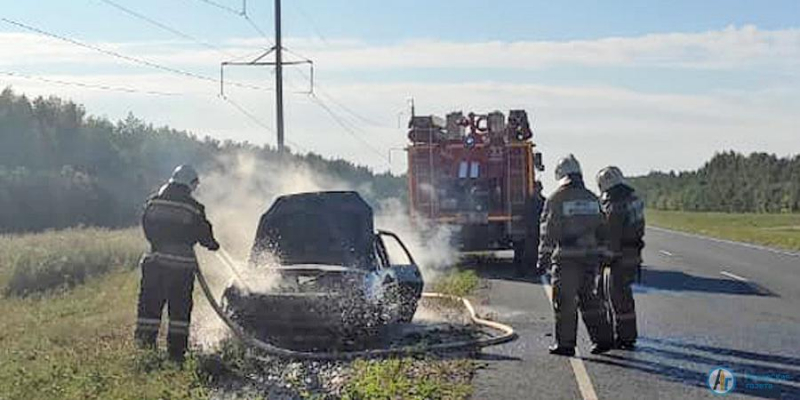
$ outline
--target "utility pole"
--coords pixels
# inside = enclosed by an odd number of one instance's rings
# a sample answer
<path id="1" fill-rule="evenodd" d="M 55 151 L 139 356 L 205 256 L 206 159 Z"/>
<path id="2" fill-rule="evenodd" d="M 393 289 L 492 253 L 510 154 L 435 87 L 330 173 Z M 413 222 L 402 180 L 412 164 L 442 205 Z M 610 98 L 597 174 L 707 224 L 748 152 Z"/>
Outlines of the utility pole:
<path id="1" fill-rule="evenodd" d="M 274 4 L 275 20 L 275 46 L 264 52 L 253 60 L 248 62 L 230 61 L 222 62 L 220 68 L 220 95 L 223 99 L 227 99 L 225 92 L 225 66 L 255 66 L 259 67 L 268 66 L 275 66 L 276 118 L 277 147 L 280 154 L 285 152 L 283 84 L 283 67 L 289 65 L 308 65 L 310 69 L 310 91 L 307 93 L 312 95 L 314 86 L 314 66 L 313 61 L 292 53 L 301 59 L 297 61 L 284 61 L 283 56 L 282 35 L 281 0 L 275 0 Z M 275 53 L 275 62 L 261 61 L 274 51 Z M 246 0 L 243 0 L 243 15 L 246 15 Z"/>
<path id="2" fill-rule="evenodd" d="M 274 6 L 275 30 L 275 38 L 276 42 L 275 49 L 275 62 L 276 72 L 275 76 L 276 82 L 276 113 L 277 135 L 277 143 L 279 153 L 285 152 L 284 137 L 284 119 L 283 96 L 283 62 L 282 55 L 283 49 L 282 44 L 281 13 L 281 0 L 275 0 Z"/>

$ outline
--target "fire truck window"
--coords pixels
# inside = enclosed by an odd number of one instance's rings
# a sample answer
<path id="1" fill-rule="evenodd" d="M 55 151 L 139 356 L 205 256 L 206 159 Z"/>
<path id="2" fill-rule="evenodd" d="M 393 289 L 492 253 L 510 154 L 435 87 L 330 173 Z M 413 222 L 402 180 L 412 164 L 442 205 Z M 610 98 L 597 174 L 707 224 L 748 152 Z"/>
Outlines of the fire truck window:
<path id="1" fill-rule="evenodd" d="M 459 170 L 458 177 L 461 178 L 467 178 L 468 167 L 468 163 L 466 161 L 462 161 L 459 166 Z"/>
<path id="2" fill-rule="evenodd" d="M 477 162 L 473 162 L 471 163 L 470 176 L 472 178 L 478 178 L 479 174 L 479 163 Z"/>

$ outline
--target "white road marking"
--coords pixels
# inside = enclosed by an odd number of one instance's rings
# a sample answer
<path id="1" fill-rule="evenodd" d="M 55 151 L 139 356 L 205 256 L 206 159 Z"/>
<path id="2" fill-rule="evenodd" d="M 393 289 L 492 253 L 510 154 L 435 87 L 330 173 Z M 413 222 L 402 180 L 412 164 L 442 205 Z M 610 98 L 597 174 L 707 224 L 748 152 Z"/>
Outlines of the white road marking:
<path id="1" fill-rule="evenodd" d="M 729 272 L 725 271 L 721 271 L 720 274 L 736 280 L 738 281 L 745 282 L 749 282 L 749 280 L 745 278 Z"/>
<path id="2" fill-rule="evenodd" d="M 580 358 L 580 352 L 577 347 L 575 350 L 575 357 L 569 357 L 570 363 L 573 370 L 579 389 L 584 400 L 598 400 L 598 397 L 592 383 L 584 364 L 582 358 Z M 540 278 L 548 299 L 552 303 L 552 288 L 543 274 Z"/>
<path id="3" fill-rule="evenodd" d="M 787 251 L 759 245 L 716 238 L 695 234 L 683 232 L 652 226 L 648 226 L 647 229 L 683 236 L 702 239 L 715 242 L 740 246 L 758 250 L 766 251 L 782 255 L 796 257 L 800 257 L 800 252 Z"/>
<path id="4" fill-rule="evenodd" d="M 659 250 L 659 254 L 660 253 L 666 256 L 670 257 L 674 256 L 674 254 L 665 250 Z"/>

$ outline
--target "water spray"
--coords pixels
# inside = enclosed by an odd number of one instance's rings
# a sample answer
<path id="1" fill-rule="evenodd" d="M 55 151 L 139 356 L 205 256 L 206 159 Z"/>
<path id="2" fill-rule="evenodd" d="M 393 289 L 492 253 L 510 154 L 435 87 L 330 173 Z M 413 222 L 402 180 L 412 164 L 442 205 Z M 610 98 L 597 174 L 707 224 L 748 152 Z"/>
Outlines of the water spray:
<path id="1" fill-rule="evenodd" d="M 464 340 L 427 345 L 404 346 L 392 348 L 342 352 L 320 352 L 298 351 L 278 347 L 263 341 L 251 335 L 226 314 L 213 294 L 201 268 L 198 265 L 197 274 L 199 283 L 206 298 L 217 315 L 234 334 L 236 338 L 249 347 L 262 351 L 268 355 L 292 359 L 317 360 L 350 360 L 360 358 L 376 358 L 415 355 L 438 351 L 476 349 L 503 344 L 514 340 L 518 337 L 512 327 L 504 324 L 479 318 L 472 304 L 466 299 L 461 297 L 437 293 L 426 292 L 421 295 L 428 298 L 444 299 L 461 303 L 469 315 L 471 321 L 478 325 L 500 332 L 500 335 L 479 339 Z M 238 271 L 233 260 L 225 250 L 220 248 L 217 254 L 217 258 L 228 267 L 240 282 L 245 285 L 244 281 Z M 262 357 L 254 356 L 257 360 Z"/>
<path id="2" fill-rule="evenodd" d="M 251 288 L 248 285 L 243 278 L 235 263 L 233 259 L 228 252 L 224 249 L 220 247 L 214 254 L 223 264 L 227 266 L 236 279 L 247 291 L 252 292 Z"/>

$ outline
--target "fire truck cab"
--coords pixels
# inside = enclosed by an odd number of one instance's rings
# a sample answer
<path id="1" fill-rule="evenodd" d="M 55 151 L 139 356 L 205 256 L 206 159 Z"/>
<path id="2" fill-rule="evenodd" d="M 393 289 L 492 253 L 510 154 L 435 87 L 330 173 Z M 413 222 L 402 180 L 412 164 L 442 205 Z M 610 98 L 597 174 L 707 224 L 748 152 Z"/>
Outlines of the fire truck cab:
<path id="1" fill-rule="evenodd" d="M 536 152 L 532 139 L 533 133 L 525 110 L 510 110 L 508 117 L 498 111 L 487 114 L 452 112 L 445 119 L 435 116 L 412 116 L 409 124 L 408 169 L 409 199 L 413 218 L 439 225 L 448 225 L 455 228 L 457 246 L 465 252 L 514 249 L 516 260 L 525 248 L 525 238 L 538 237 L 538 223 L 529 216 L 534 208 L 535 172 L 543 170 L 540 153 Z"/>

